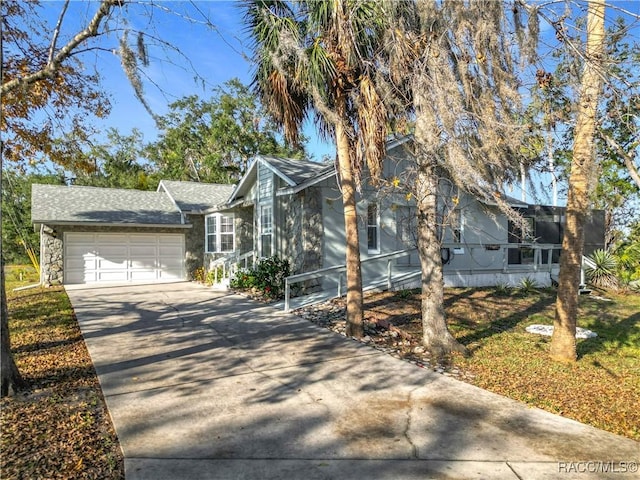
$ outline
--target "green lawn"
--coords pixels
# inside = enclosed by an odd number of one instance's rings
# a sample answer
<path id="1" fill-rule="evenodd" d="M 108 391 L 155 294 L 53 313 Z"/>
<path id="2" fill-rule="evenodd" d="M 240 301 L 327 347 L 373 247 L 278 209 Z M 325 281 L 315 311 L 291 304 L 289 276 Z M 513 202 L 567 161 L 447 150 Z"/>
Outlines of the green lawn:
<path id="1" fill-rule="evenodd" d="M 574 364 L 561 364 L 549 360 L 550 337 L 526 333 L 525 328 L 532 324 L 553 325 L 556 290 L 544 289 L 526 295 L 515 291 L 503 292 L 493 289 L 447 289 L 445 297 L 446 310 L 450 328 L 456 338 L 470 350 L 470 357 L 455 356 L 449 359 L 446 368 L 460 370 L 465 381 L 534 406 L 640 441 L 640 410 L 637 405 L 640 398 L 640 294 L 621 295 L 607 294 L 608 301 L 592 296 L 580 296 L 578 326 L 597 332 L 598 337 L 577 341 L 578 361 Z M 405 292 L 374 294 L 365 298 L 366 317 L 386 320 L 394 327 L 405 331 L 413 340 L 405 348 L 404 356 L 420 361 L 412 351 L 421 339 L 420 304 L 419 292 Z"/>

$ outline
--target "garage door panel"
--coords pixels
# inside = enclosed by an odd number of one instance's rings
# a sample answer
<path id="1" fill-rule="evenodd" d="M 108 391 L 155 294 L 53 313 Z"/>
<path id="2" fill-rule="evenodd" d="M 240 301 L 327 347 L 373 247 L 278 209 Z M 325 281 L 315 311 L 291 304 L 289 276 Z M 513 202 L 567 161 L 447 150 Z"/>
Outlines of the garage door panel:
<path id="1" fill-rule="evenodd" d="M 97 253 L 93 243 L 88 244 L 86 243 L 75 243 L 68 245 L 66 251 L 70 254 L 74 256 L 82 256 L 91 255 L 95 256 Z"/>
<path id="2" fill-rule="evenodd" d="M 129 243 L 130 235 L 126 234 L 114 234 L 111 233 L 107 234 L 96 234 L 96 240 L 100 245 L 123 244 Z"/>
<path id="3" fill-rule="evenodd" d="M 126 269 L 128 266 L 128 258 L 122 258 L 113 257 L 109 258 L 99 258 L 98 263 L 97 269 L 101 270 Z"/>
<path id="4" fill-rule="evenodd" d="M 116 257 L 127 258 L 129 254 L 129 249 L 127 244 L 99 244 L 98 255 L 104 258 L 112 257 Z"/>
<path id="5" fill-rule="evenodd" d="M 182 268 L 182 263 L 176 260 L 171 259 L 167 258 L 164 258 L 160 260 L 158 267 L 162 269 L 163 270 L 170 270 L 174 271 L 179 270 Z"/>
<path id="6" fill-rule="evenodd" d="M 180 280 L 183 278 L 182 273 L 182 269 L 177 269 L 173 270 L 168 268 L 169 269 L 164 269 L 160 270 L 160 279 L 163 280 Z"/>
<path id="7" fill-rule="evenodd" d="M 155 244 L 151 245 L 131 245 L 129 249 L 129 254 L 131 258 L 144 257 L 151 257 L 155 258 L 157 255 L 157 248 Z"/>
<path id="8" fill-rule="evenodd" d="M 92 233 L 66 233 L 65 238 L 65 283 L 119 282 L 165 280 L 184 280 L 184 236 L 179 234 L 114 234 Z"/>
<path id="9" fill-rule="evenodd" d="M 96 269 L 97 263 L 97 258 L 94 256 L 88 256 L 75 257 L 71 257 L 67 259 L 66 268 L 65 270 L 77 270 L 81 271 L 86 270 L 92 270 Z"/>
<path id="10" fill-rule="evenodd" d="M 128 282 L 128 274 L 127 270 L 103 270 L 97 272 L 97 282 Z"/>
<path id="11" fill-rule="evenodd" d="M 67 233 L 64 238 L 76 244 L 80 244 L 85 243 L 83 244 L 94 245 L 96 237 L 94 233 Z"/>
<path id="12" fill-rule="evenodd" d="M 158 250 L 160 258 L 169 257 L 173 258 L 182 254 L 183 250 L 181 246 L 174 246 L 160 245 Z"/>
<path id="13" fill-rule="evenodd" d="M 143 258 L 139 258 L 131 260 L 131 269 L 154 269 L 158 267 L 158 263 L 155 257 L 145 259 Z"/>
<path id="14" fill-rule="evenodd" d="M 145 281 L 149 280 L 150 281 L 154 280 L 159 279 L 159 273 L 156 269 L 152 269 L 148 270 L 141 269 L 139 270 L 132 270 L 130 273 L 131 281 Z"/>
<path id="15" fill-rule="evenodd" d="M 170 235 L 165 236 L 167 237 L 162 237 L 158 238 L 158 243 L 161 245 L 175 245 L 182 246 L 182 240 L 179 235 L 174 236 Z"/>
<path id="16" fill-rule="evenodd" d="M 129 244 L 157 244 L 159 237 L 160 239 L 164 234 L 159 234 L 151 236 L 144 234 L 131 234 L 129 237 Z"/>

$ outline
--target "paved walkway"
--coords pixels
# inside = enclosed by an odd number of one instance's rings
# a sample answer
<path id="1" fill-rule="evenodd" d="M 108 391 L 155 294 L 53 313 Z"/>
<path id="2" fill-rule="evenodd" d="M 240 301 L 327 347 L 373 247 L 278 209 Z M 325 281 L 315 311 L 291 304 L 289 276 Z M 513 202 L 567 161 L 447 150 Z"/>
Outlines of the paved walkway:
<path id="1" fill-rule="evenodd" d="M 297 317 L 241 297 L 214 291 L 191 283 L 93 288 L 67 288 L 98 375 L 125 457 L 126 480 L 203 479 L 415 479 L 436 478 L 485 479 L 606 478 L 605 471 L 614 479 L 639 477 L 628 472 L 639 458 L 640 444 L 519 403 L 413 365 L 323 329 Z"/>

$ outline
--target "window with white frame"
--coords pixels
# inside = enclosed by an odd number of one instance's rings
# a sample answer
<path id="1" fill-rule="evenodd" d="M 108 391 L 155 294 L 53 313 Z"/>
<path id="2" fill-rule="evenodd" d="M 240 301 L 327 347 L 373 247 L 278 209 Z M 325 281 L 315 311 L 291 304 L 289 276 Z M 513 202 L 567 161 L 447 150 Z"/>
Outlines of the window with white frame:
<path id="1" fill-rule="evenodd" d="M 234 215 L 215 214 L 205 217 L 206 245 L 206 253 L 216 253 L 231 252 L 234 250 L 235 240 Z"/>
<path id="2" fill-rule="evenodd" d="M 369 203 L 367 207 L 367 245 L 369 253 L 379 253 L 380 249 L 380 237 L 379 233 L 380 227 L 379 211 L 377 203 Z"/>
<path id="3" fill-rule="evenodd" d="M 273 219 L 272 205 L 262 205 L 260 211 L 260 256 L 264 257 L 268 257 L 272 255 Z"/>

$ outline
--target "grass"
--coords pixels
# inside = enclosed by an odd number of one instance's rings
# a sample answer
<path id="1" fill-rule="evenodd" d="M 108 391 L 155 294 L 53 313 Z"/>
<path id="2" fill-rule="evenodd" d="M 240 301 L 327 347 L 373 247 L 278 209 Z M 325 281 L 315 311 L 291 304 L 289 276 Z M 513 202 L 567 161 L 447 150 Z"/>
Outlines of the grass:
<path id="1" fill-rule="evenodd" d="M 553 325 L 556 293 L 549 288 L 525 291 L 499 289 L 450 289 L 446 291 L 446 310 L 450 329 L 456 338 L 470 350 L 470 357 L 454 356 L 448 359 L 446 369 L 463 371 L 461 378 L 478 386 L 523 402 L 632 439 L 640 440 L 640 411 L 637 407 L 640 396 L 640 295 L 607 295 L 611 302 L 592 296 L 581 296 L 578 326 L 597 332 L 598 338 L 577 340 L 578 361 L 574 364 L 561 364 L 549 360 L 550 337 L 526 333 L 525 328 L 532 324 Z M 401 329 L 415 341 L 405 349 L 404 356 L 412 357 L 412 347 L 419 343 L 421 330 L 419 292 L 413 291 L 409 297 L 406 292 L 375 294 L 364 299 L 367 320 L 386 320 L 394 328 Z"/>
<path id="2" fill-rule="evenodd" d="M 0 472 L 2 478 L 75 478 L 124 479 L 123 457 L 101 393 L 95 372 L 67 296 L 62 287 L 44 288 L 40 287 L 14 292 L 15 287 L 37 283 L 37 276 L 32 268 L 21 266 L 7 266 L 6 271 L 6 284 L 8 300 L 10 333 L 14 357 L 20 371 L 31 387 L 30 391 L 2 399 L 1 404 Z"/>

